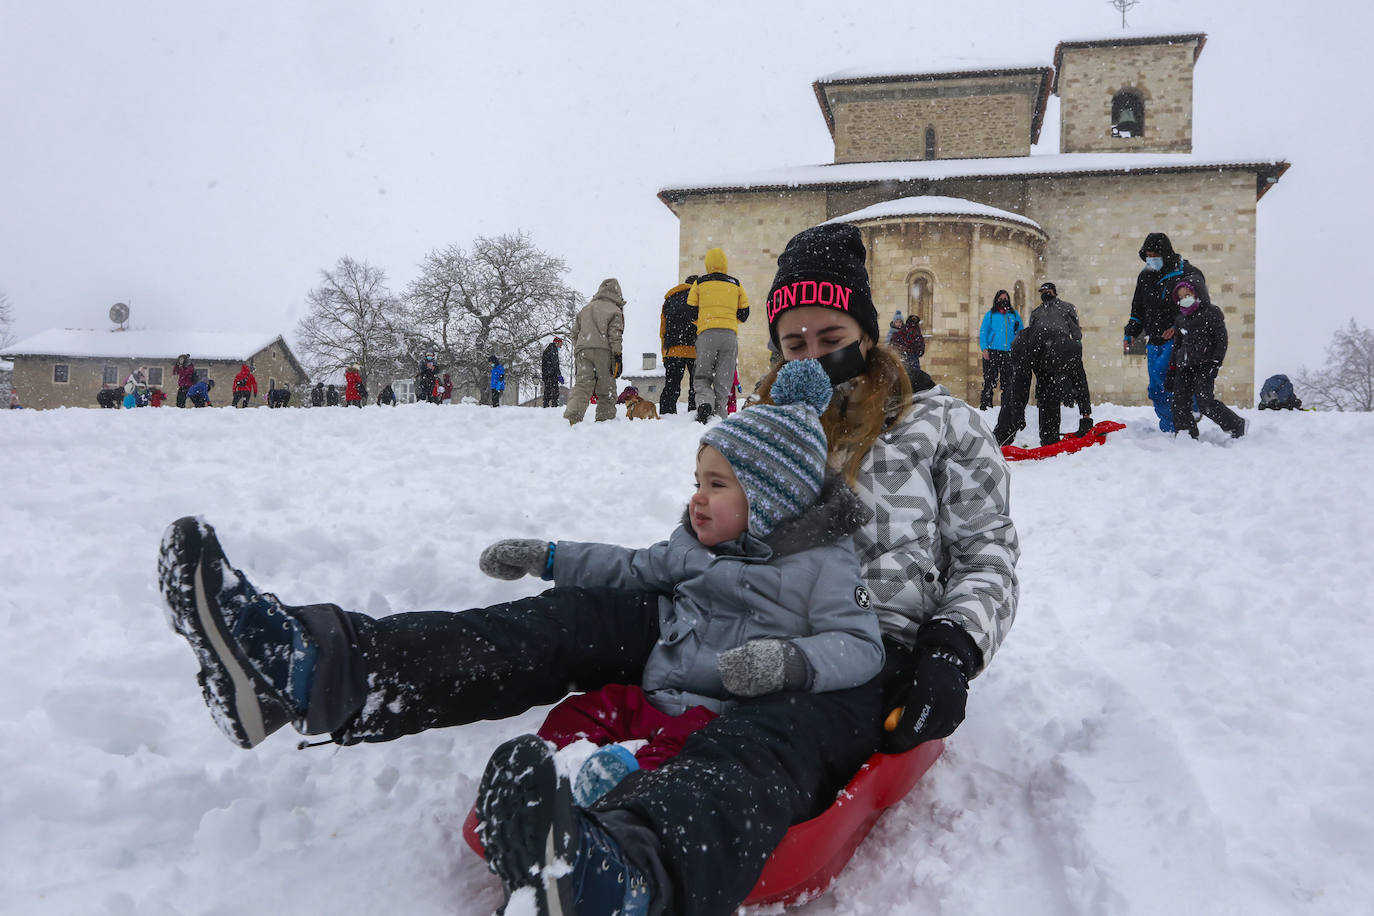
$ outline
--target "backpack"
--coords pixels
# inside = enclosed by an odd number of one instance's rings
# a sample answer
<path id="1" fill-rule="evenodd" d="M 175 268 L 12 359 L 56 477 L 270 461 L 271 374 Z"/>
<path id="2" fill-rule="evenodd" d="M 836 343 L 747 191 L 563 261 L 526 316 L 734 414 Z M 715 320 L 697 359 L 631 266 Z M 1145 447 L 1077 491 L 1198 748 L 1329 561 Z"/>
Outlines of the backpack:
<path id="1" fill-rule="evenodd" d="M 1297 409 L 1301 407 L 1301 401 L 1296 396 L 1295 390 L 1288 376 L 1281 374 L 1268 377 L 1261 388 L 1258 407 L 1262 409 Z"/>

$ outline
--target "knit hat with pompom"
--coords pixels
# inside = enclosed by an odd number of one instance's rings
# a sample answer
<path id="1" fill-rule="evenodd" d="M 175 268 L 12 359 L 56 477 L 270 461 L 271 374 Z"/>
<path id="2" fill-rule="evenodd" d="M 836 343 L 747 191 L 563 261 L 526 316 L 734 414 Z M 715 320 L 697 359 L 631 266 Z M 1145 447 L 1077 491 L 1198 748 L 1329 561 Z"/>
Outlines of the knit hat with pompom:
<path id="1" fill-rule="evenodd" d="M 728 461 L 749 500 L 749 532 L 764 539 L 782 522 L 800 516 L 818 500 L 826 471 L 828 444 L 819 418 L 828 406 L 834 390 L 828 376 L 818 361 L 809 359 L 786 362 L 778 373 L 769 394 L 774 404 L 751 406 L 709 428 L 700 441 L 718 450 Z"/>

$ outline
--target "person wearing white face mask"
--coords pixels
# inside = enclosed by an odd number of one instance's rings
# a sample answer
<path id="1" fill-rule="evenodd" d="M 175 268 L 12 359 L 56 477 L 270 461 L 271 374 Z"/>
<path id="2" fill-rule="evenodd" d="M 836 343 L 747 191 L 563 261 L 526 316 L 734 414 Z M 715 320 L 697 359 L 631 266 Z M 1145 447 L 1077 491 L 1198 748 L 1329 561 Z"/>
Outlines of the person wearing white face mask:
<path id="1" fill-rule="evenodd" d="M 1164 388 L 1165 374 L 1171 362 L 1174 330 L 1173 326 L 1179 312 L 1172 295 L 1175 284 L 1186 280 L 1206 298 L 1206 282 L 1202 271 L 1182 258 L 1175 252 L 1168 236 L 1160 231 L 1147 235 L 1138 253 L 1145 266 L 1138 276 L 1129 319 L 1124 330 L 1123 351 L 1129 352 L 1135 338 L 1145 334 L 1148 377 L 1148 395 L 1154 406 L 1161 432 L 1174 432 L 1172 394 Z"/>
<path id="2" fill-rule="evenodd" d="M 1229 345 L 1222 310 L 1211 303 L 1203 290 L 1199 290 L 1186 279 L 1175 286 L 1172 296 L 1180 311 L 1174 326 L 1172 359 L 1166 380 L 1173 393 L 1173 419 L 1176 434 L 1186 430 L 1193 440 L 1200 436 L 1191 408 L 1195 398 L 1201 414 L 1216 423 L 1234 438 L 1240 438 L 1246 431 L 1246 422 L 1214 397 L 1215 381 Z"/>

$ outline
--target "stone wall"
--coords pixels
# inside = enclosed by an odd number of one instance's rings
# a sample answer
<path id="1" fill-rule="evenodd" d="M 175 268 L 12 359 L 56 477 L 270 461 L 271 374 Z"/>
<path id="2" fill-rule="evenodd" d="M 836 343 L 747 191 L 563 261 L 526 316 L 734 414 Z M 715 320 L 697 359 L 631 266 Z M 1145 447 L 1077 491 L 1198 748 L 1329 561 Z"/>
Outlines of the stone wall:
<path id="1" fill-rule="evenodd" d="M 704 256 L 711 247 L 721 247 L 727 255 L 730 273 L 740 281 L 751 303 L 751 317 L 740 329 L 740 378 L 747 394 L 768 368 L 768 333 L 764 303 L 777 267 L 776 259 L 793 235 L 826 219 L 825 192 L 819 191 L 727 193 L 696 196 L 674 206 L 680 220 L 679 281 L 689 275 L 705 273 Z M 657 314 L 652 319 L 657 327 Z"/>
<path id="2" fill-rule="evenodd" d="M 1209 172 L 930 182 L 925 192 L 962 198 L 1017 212 L 1036 221 L 1049 237 L 1041 253 L 1024 240 L 1000 239 L 992 228 L 973 234 L 967 225 L 865 229 L 871 238 L 870 271 L 883 328 L 897 307 L 908 313 L 906 281 L 914 268 L 929 269 L 935 280 L 935 309 L 924 329 L 931 341 L 925 367 L 963 397 L 975 397 L 981 369 L 977 362 L 977 325 L 997 288 L 1013 290 L 1016 280 L 1024 281 L 1026 313 L 1039 301 L 1035 289 L 1043 279 L 1054 279 L 1063 298 L 1077 305 L 1084 331 L 1085 361 L 1094 400 L 1129 405 L 1147 404 L 1145 357 L 1123 355 L 1120 342 L 1141 263 L 1136 252 L 1148 232 L 1166 231 L 1180 252 L 1205 272 L 1213 300 L 1224 309 L 1231 346 L 1218 383 L 1218 393 L 1228 404 L 1254 404 L 1255 259 L 1256 201 L 1254 173 L 1239 171 Z M 762 304 L 775 270 L 777 255 L 794 232 L 881 199 L 881 190 L 869 188 L 856 191 L 738 192 L 697 196 L 675 206 L 682 219 L 680 272 L 701 272 L 705 249 L 721 244 L 755 306 Z M 741 331 L 741 378 L 747 387 L 767 368 L 765 317 L 758 310 Z M 903 197 L 913 189 L 893 184 L 886 191 Z"/>
<path id="3" fill-rule="evenodd" d="M 1192 152 L 1193 82 L 1196 39 L 1175 44 L 1153 44 L 1132 46 L 1063 48 L 1057 86 L 1061 102 L 1061 152 Z M 1130 138 L 1112 137 L 1112 100 L 1121 90 L 1133 90 L 1144 102 L 1144 135 Z"/>
<path id="4" fill-rule="evenodd" d="M 1122 330 L 1129 315 L 1136 277 L 1143 266 L 1137 251 L 1148 232 L 1167 232 L 1176 250 L 1205 273 L 1213 302 L 1224 310 L 1230 346 L 1216 389 L 1226 403 L 1248 406 L 1254 404 L 1255 258 L 1256 209 L 1255 176 L 1248 172 L 1208 172 L 1075 178 L 1071 180 L 1038 179 L 1027 183 L 1027 216 L 1037 221 L 1049 235 L 1042 276 L 1055 281 L 1062 298 L 1077 304 L 1084 332 L 1085 363 L 1094 399 L 1123 404 L 1147 404 L 1145 357 L 1121 354 Z"/>
<path id="5" fill-rule="evenodd" d="M 927 127 L 934 127 L 936 143 L 935 159 L 1028 156 L 1033 99 L 1021 94 L 1004 94 L 988 96 L 918 98 L 858 98 L 834 106 L 836 163 L 927 159 L 925 135 Z"/>

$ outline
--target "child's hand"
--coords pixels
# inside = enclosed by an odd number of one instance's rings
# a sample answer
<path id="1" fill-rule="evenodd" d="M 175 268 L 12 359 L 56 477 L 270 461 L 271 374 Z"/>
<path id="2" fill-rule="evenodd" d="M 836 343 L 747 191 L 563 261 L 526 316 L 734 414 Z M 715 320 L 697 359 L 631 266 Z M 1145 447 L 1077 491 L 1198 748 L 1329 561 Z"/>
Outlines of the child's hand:
<path id="1" fill-rule="evenodd" d="M 543 576 L 547 570 L 551 544 L 547 541 L 532 539 L 505 539 L 488 546 L 479 557 L 479 569 L 491 577 L 507 580 L 515 580 L 524 575 Z"/>
<path id="2" fill-rule="evenodd" d="M 787 690 L 802 690 L 807 688 L 812 679 L 811 668 L 805 657 L 792 641 L 780 639 L 754 639 L 742 646 L 720 653 L 717 664 L 723 685 L 733 696 L 754 697 Z"/>

